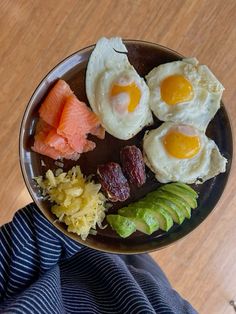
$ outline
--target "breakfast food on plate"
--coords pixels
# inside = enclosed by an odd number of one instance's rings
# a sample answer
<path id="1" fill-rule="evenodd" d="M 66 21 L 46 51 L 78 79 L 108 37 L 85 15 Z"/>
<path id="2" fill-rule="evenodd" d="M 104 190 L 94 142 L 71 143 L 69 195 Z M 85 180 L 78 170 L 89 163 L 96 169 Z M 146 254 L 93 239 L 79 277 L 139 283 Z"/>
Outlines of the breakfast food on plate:
<path id="1" fill-rule="evenodd" d="M 146 77 L 150 92 L 150 106 L 154 114 L 162 121 L 170 121 L 192 125 L 204 131 L 220 107 L 220 102 L 224 88 L 206 65 L 199 65 L 197 58 L 189 58 L 160 65 L 152 70 L 150 72 Z"/>
<path id="2" fill-rule="evenodd" d="M 68 231 L 76 233 L 84 240 L 91 234 L 96 235 L 96 226 L 103 228 L 102 223 L 105 217 L 112 229 L 122 238 L 127 238 L 136 231 L 149 235 L 158 230 L 168 232 L 174 224 L 180 225 L 187 219 L 191 219 L 192 209 L 197 208 L 198 195 L 187 183 L 202 183 L 218 174 L 226 171 L 227 160 L 221 154 L 215 142 L 205 135 L 206 128 L 220 107 L 220 102 L 224 88 L 205 64 L 200 66 L 196 58 L 190 58 L 162 64 L 150 71 L 146 77 L 147 83 L 139 75 L 126 57 L 128 52 L 120 37 L 110 38 L 102 38 L 98 41 L 89 59 L 86 74 L 86 92 L 91 109 L 76 97 L 68 84 L 60 78 L 50 90 L 40 107 L 34 140 L 33 150 L 56 160 L 55 165 L 59 167 L 56 171 L 48 170 L 45 175 L 35 178 L 42 191 L 43 196 L 52 203 L 51 210 L 61 222 L 66 223 Z M 143 141 L 143 153 L 137 146 L 121 142 L 120 160 L 121 164 L 109 161 L 97 166 L 97 175 L 94 180 L 100 180 L 99 184 L 83 176 L 79 165 L 66 172 L 62 168 L 67 166 L 64 161 L 58 160 L 63 158 L 77 161 L 81 154 L 95 149 L 96 144 L 87 138 L 90 134 L 104 140 L 106 131 L 120 140 L 127 140 L 133 137 L 145 127 L 154 123 L 152 113 L 160 120 L 165 122 L 159 127 L 146 132 Z M 162 183 L 175 182 L 162 185 L 142 198 L 121 208 L 118 203 L 111 211 L 106 217 L 106 210 L 112 206 L 111 202 L 125 202 L 130 196 L 135 197 L 136 189 L 141 187 L 146 181 L 145 163 L 154 173 L 157 180 Z M 88 162 L 96 163 L 96 160 L 90 160 L 88 155 Z M 41 166 L 48 166 L 41 159 Z M 115 207 L 120 209 L 114 213 Z M 153 176 L 149 176 L 149 183 Z M 105 142 L 106 146 L 111 142 Z"/>
<path id="3" fill-rule="evenodd" d="M 140 77 L 129 61 L 126 54 L 127 50 L 121 39 L 122 38 L 101 38 L 97 43 L 89 59 L 86 74 L 86 92 L 91 107 L 95 113 L 99 116 L 102 125 L 106 131 L 115 137 L 124 140 L 131 138 L 139 132 L 144 126 L 152 124 L 153 120 L 151 112 L 149 108 L 149 90 L 143 78 Z"/>
<path id="4" fill-rule="evenodd" d="M 165 183 L 173 181 L 178 181 L 186 183 L 202 183 L 211 178 L 226 170 L 226 166 L 227 160 L 221 155 L 217 146 L 214 141 L 208 138 L 205 133 L 189 125 L 178 124 L 171 122 L 165 122 L 158 128 L 147 132 L 144 138 L 143 146 L 145 157 L 145 162 L 150 169 L 154 172 L 157 180 L 162 183 Z"/>
<path id="5" fill-rule="evenodd" d="M 113 202 L 120 201 L 124 201 L 129 198 L 130 194 L 130 188 L 127 180 L 125 177 L 119 164 L 114 162 L 108 162 L 107 164 L 101 165 L 98 166 L 97 171 L 102 188 L 106 193 L 108 198 Z"/>
<path id="6" fill-rule="evenodd" d="M 122 165 L 122 169 L 124 173 L 128 178 L 130 182 L 138 187 L 142 186 L 145 183 L 146 179 L 145 166 L 141 150 L 137 147 L 134 145 L 130 146 L 126 146 L 121 150 L 120 155 Z"/>
<path id="7" fill-rule="evenodd" d="M 40 118 L 36 127 L 35 140 L 32 150 L 39 153 L 50 157 L 54 159 L 60 159 L 62 158 L 75 160 L 79 159 L 81 153 L 93 150 L 96 145 L 94 142 L 87 139 L 87 135 L 90 134 L 94 135 L 103 140 L 106 131 L 101 127 L 99 119 L 96 114 L 92 112 L 86 104 L 78 100 L 71 90 L 68 84 L 64 80 L 59 80 L 50 91 L 39 110 Z"/>
<path id="8" fill-rule="evenodd" d="M 164 231 L 168 231 L 173 226 L 173 222 L 178 224 L 182 224 L 186 217 L 188 220 L 191 216 L 191 209 L 197 208 L 197 202 L 196 200 L 198 196 L 196 192 L 190 187 L 181 183 L 172 183 L 170 184 L 164 185 L 156 190 L 148 194 L 140 200 L 118 210 L 118 214 L 111 215 L 107 215 L 106 219 L 111 226 L 121 237 L 125 238 L 129 236 L 137 230 L 149 235 L 159 229 L 159 228 Z"/>
<path id="9" fill-rule="evenodd" d="M 58 169 L 55 174 L 50 169 L 46 173 L 45 178 L 41 177 L 34 178 L 38 184 L 42 189 L 43 195 L 48 197 L 50 201 L 54 203 L 51 208 L 51 210 L 57 217 L 61 221 L 65 223 L 68 227 L 68 231 L 78 234 L 85 241 L 89 233 L 95 233 L 96 225 L 103 229 L 102 224 L 105 217 L 105 205 L 106 197 L 100 192 L 101 185 L 88 180 L 83 175 L 79 166 L 74 167 L 66 173 L 62 169 Z"/>

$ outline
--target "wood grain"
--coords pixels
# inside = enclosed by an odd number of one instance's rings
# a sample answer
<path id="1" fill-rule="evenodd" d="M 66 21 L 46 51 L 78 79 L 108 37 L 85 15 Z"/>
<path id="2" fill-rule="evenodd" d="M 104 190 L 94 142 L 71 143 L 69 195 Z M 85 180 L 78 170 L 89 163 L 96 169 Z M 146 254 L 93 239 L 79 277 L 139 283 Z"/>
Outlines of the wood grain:
<path id="1" fill-rule="evenodd" d="M 102 36 L 119 36 L 123 38 L 147 40 L 167 46 L 187 56 L 196 56 L 201 62 L 208 65 L 226 88 L 223 99 L 231 121 L 233 133 L 236 132 L 235 120 L 236 116 L 235 106 L 236 94 L 235 85 L 236 75 L 236 0 L 165 0 L 161 1 L 153 0 L 102 0 L 98 1 L 94 0 L 49 0 L 45 1 L 35 0 L 1 0 L 0 5 L 0 82 L 1 86 L 0 101 L 0 146 L 1 152 L 0 169 L 1 173 L 0 182 L 0 224 L 10 221 L 15 211 L 31 201 L 20 173 L 18 157 L 18 137 L 21 119 L 26 105 L 32 93 L 43 76 L 62 59 L 73 52 L 95 42 Z M 186 238 L 170 247 L 151 254 L 164 270 L 175 288 L 196 307 L 200 313 L 208 314 L 215 313 L 233 313 L 233 309 L 229 304 L 230 299 L 236 298 L 236 225 L 235 221 L 236 211 L 236 172 L 234 162 L 231 175 L 226 189 L 213 214 L 196 230 Z"/>

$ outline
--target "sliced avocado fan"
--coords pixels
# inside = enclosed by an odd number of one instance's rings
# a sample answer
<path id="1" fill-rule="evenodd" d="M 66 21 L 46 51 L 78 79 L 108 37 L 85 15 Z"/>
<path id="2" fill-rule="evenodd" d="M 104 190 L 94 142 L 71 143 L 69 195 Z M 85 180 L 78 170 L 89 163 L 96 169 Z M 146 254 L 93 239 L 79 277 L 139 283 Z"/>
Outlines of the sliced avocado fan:
<path id="1" fill-rule="evenodd" d="M 164 231 L 169 231 L 174 222 L 180 225 L 186 218 L 190 219 L 191 215 L 191 209 L 197 208 L 197 200 L 198 194 L 189 186 L 183 183 L 175 183 L 167 184 L 162 186 L 155 191 L 149 193 L 143 198 L 136 202 L 129 204 L 129 205 L 118 210 L 118 214 L 106 216 L 107 220 L 110 225 L 121 237 L 125 238 L 129 236 L 137 230 L 149 235 L 158 230 L 159 228 Z"/>

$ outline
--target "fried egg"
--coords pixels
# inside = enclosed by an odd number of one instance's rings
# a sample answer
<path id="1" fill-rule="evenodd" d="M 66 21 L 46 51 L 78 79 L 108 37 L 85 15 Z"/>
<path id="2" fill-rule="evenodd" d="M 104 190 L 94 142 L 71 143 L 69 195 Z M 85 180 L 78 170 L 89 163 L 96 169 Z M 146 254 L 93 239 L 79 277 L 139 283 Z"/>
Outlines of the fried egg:
<path id="1" fill-rule="evenodd" d="M 201 130 L 206 130 L 209 123 L 213 118 L 220 106 L 220 102 L 224 88 L 206 65 L 199 65 L 198 60 L 194 58 L 189 58 L 160 65 L 149 72 L 146 78 L 150 91 L 150 108 L 160 121 L 170 121 L 192 125 Z"/>
<path id="2" fill-rule="evenodd" d="M 131 138 L 139 132 L 144 126 L 152 124 L 153 120 L 151 111 L 149 107 L 149 90 L 143 78 L 140 77 L 134 68 L 129 62 L 127 55 L 127 50 L 125 46 L 122 42 L 121 38 L 101 38 L 97 43 L 90 57 L 87 68 L 86 77 L 86 92 L 90 105 L 93 110 L 99 117 L 103 126 L 107 132 L 117 138 L 124 140 Z"/>
<path id="3" fill-rule="evenodd" d="M 202 183 L 211 178 L 226 170 L 226 166 L 227 160 L 221 154 L 215 142 L 207 137 L 204 132 L 197 129 L 192 126 L 170 122 L 165 122 L 158 128 L 150 131 L 145 134 L 143 145 L 145 158 L 145 162 L 150 169 L 154 172 L 157 180 L 162 183 L 177 181 L 191 184 L 192 183 Z"/>

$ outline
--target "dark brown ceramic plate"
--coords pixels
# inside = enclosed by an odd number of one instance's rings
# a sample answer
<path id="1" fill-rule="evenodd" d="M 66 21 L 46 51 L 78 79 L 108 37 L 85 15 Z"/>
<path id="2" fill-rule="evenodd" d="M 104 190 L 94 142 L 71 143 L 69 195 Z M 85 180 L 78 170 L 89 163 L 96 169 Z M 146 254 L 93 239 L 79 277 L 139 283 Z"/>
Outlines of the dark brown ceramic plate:
<path id="1" fill-rule="evenodd" d="M 109 227 L 103 230 L 98 229 L 98 234 L 95 236 L 90 235 L 84 243 L 79 236 L 72 233 L 67 232 L 65 225 L 55 221 L 55 217 L 50 211 L 50 204 L 43 199 L 33 179 L 36 176 L 43 175 L 48 168 L 53 169 L 57 168 L 53 160 L 47 157 L 32 152 L 30 148 L 32 146 L 35 127 L 38 117 L 38 111 L 40 104 L 51 87 L 58 78 L 62 78 L 67 81 L 79 99 L 88 103 L 85 91 L 85 75 L 88 60 L 94 46 L 90 46 L 73 54 L 64 60 L 59 64 L 44 78 L 35 91 L 29 102 L 24 114 L 20 134 L 20 160 L 23 176 L 27 187 L 33 199 L 47 219 L 65 234 L 83 245 L 103 251 L 115 253 L 125 253 L 130 254 L 148 252 L 162 248 L 172 243 L 185 236 L 198 226 L 210 213 L 216 205 L 222 194 L 225 187 L 230 170 L 232 155 L 232 137 L 230 125 L 226 111 L 223 104 L 213 120 L 210 124 L 207 130 L 207 135 L 216 142 L 221 152 L 228 160 L 227 171 L 210 180 L 199 186 L 193 186 L 199 193 L 198 208 L 193 211 L 191 219 L 187 220 L 180 226 L 174 225 L 169 232 L 165 233 L 159 231 L 149 236 L 137 232 L 126 239 L 122 239 L 113 231 Z M 125 41 L 128 51 L 128 56 L 131 63 L 136 69 L 140 75 L 144 77 L 152 68 L 160 64 L 181 59 L 181 55 L 169 49 L 159 45 L 141 41 L 129 40 Z M 119 161 L 119 153 L 121 148 L 128 144 L 137 144 L 140 148 L 145 128 L 134 138 L 128 141 L 118 140 L 106 133 L 105 140 L 92 139 L 97 143 L 96 150 L 83 154 L 77 163 L 81 166 L 82 172 L 87 175 L 96 173 L 96 169 L 97 165 L 109 161 Z M 153 174 L 147 169 L 147 174 L 148 178 L 146 183 L 142 188 L 136 189 L 133 188 L 131 197 L 125 204 L 132 202 L 140 198 L 150 191 L 154 190 L 160 185 L 154 178 Z M 76 163 L 71 161 L 65 161 L 64 170 L 70 169 Z M 115 211 L 123 205 L 117 202 L 114 207 L 109 210 L 110 213 Z M 156 119 L 154 127 L 160 126 L 161 122 Z M 42 166 L 42 159 L 47 166 Z"/>

